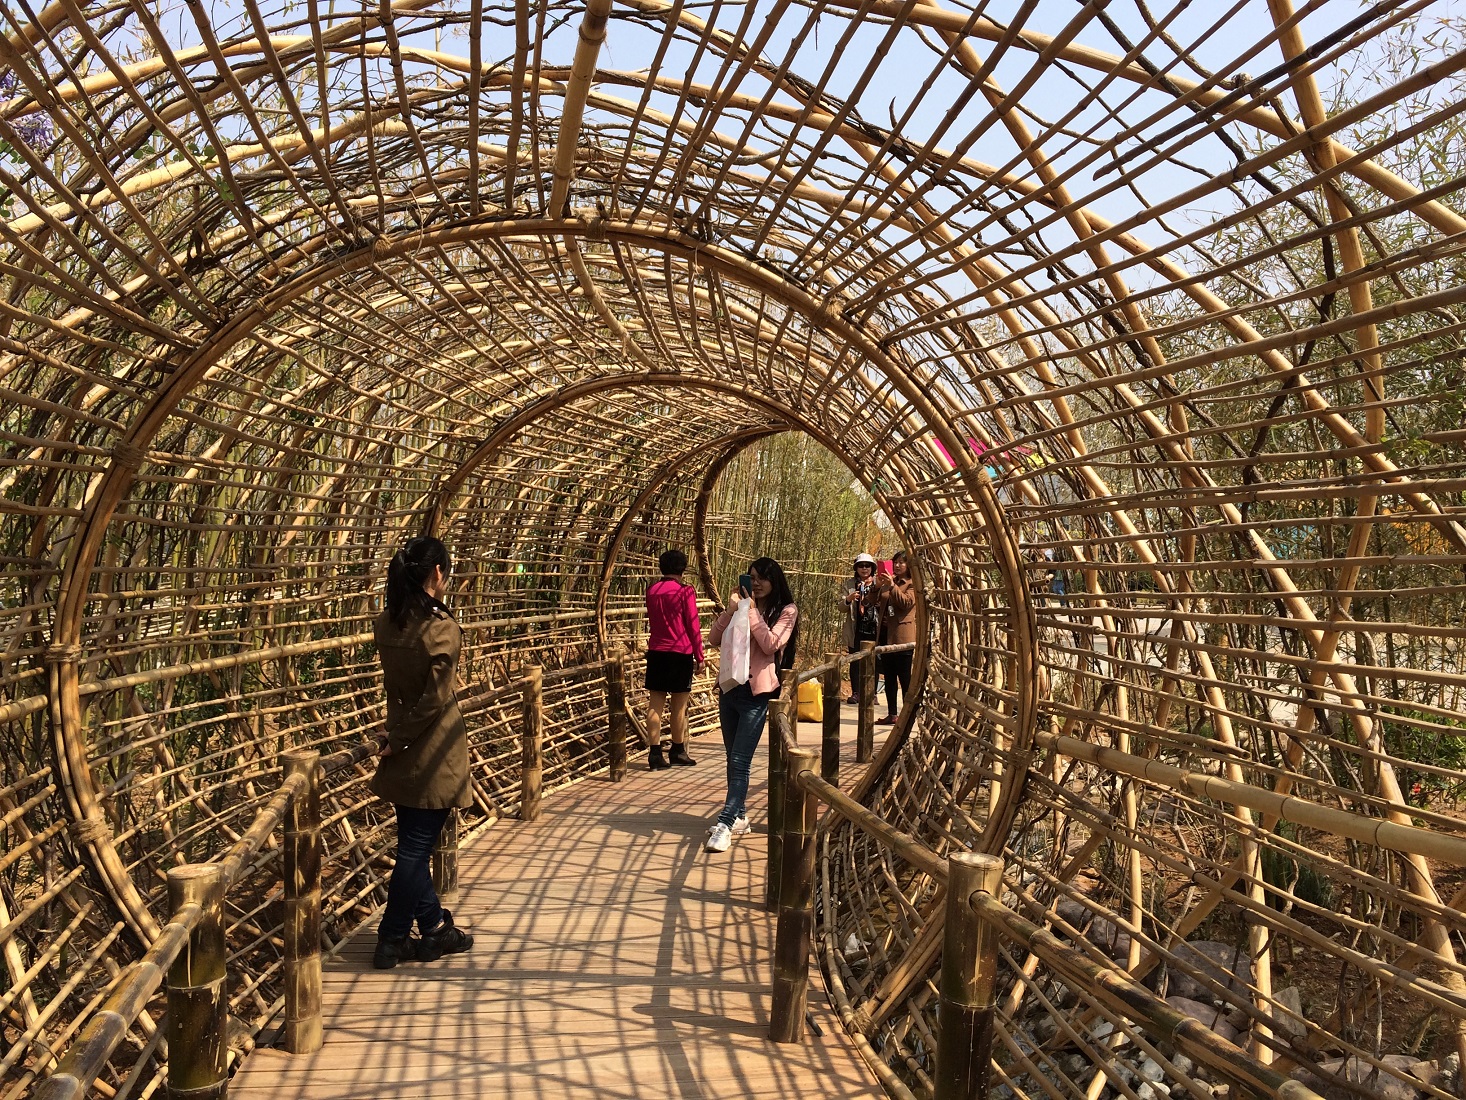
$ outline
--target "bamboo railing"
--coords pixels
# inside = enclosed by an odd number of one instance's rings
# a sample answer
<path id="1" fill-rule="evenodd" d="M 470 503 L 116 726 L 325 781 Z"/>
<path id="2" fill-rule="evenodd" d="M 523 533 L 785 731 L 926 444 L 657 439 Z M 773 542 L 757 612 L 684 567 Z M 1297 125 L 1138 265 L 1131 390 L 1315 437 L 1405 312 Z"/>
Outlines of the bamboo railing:
<path id="1" fill-rule="evenodd" d="M 214 862 L 181 865 L 168 871 L 169 917 L 144 955 L 120 974 L 57 1065 L 34 1089 L 35 1100 L 76 1100 L 92 1094 L 99 1073 L 115 1055 L 157 992 L 166 987 L 167 1001 L 160 1032 L 167 1044 L 167 1094 L 171 1097 L 223 1097 L 228 1087 L 230 1035 L 227 989 L 231 982 L 223 907 L 283 823 L 281 881 L 283 886 L 281 1044 L 290 1053 L 310 1053 L 322 1044 L 321 977 L 323 912 L 338 899 L 322 891 L 321 804 L 327 781 L 370 759 L 376 746 L 365 743 L 323 758 L 315 749 L 295 749 L 282 754 L 283 780 L 240 838 Z M 534 820 L 545 785 L 546 685 L 552 688 L 550 706 L 566 706 L 563 689 L 603 681 L 605 767 L 615 782 L 625 778 L 627 720 L 623 654 L 608 659 L 546 672 L 536 665 L 510 685 L 465 696 L 461 705 L 466 716 L 480 716 L 495 702 L 520 699 L 519 817 Z M 458 811 L 452 813 L 433 854 L 433 881 L 441 896 L 451 899 L 457 887 Z M 557 769 L 552 779 L 559 787 L 567 776 Z"/>
<path id="2" fill-rule="evenodd" d="M 916 651 L 916 642 L 878 646 L 868 641 L 852 654 L 830 653 L 825 663 L 797 672 L 790 670 L 785 676 L 784 697 L 797 699 L 798 685 L 816 680 L 821 684 L 822 720 L 820 774 L 832 783 L 838 783 L 841 751 L 841 676 L 846 668 L 856 669 L 860 678 L 857 711 L 856 762 L 870 764 L 873 759 L 875 690 L 878 658 L 888 654 Z M 766 883 L 766 903 L 772 907 L 777 904 L 777 892 L 783 859 L 782 844 L 785 790 L 783 786 L 785 739 L 769 736 L 769 834 Z M 920 679 L 912 682 L 912 696 L 903 699 L 903 709 L 884 747 L 882 757 L 866 772 L 869 779 L 878 774 L 886 758 L 901 744 L 901 735 L 908 729 L 921 693 Z"/>
<path id="3" fill-rule="evenodd" d="M 932 1093 L 935 1100 L 977 1100 L 988 1096 L 997 997 L 1000 938 L 1017 945 L 1110 1010 L 1135 1025 L 1154 1042 L 1211 1070 L 1217 1079 L 1248 1094 L 1288 1100 L 1322 1100 L 1312 1089 L 1262 1064 L 1197 1021 L 1177 1011 L 1118 966 L 1101 964 L 1003 904 L 1003 862 L 996 856 L 959 852 L 945 858 L 889 824 L 819 774 L 815 753 L 797 746 L 797 707 L 781 705 L 771 709 L 771 739 L 784 743 L 783 811 L 779 823 L 782 858 L 774 888 L 778 909 L 769 1036 L 774 1042 L 798 1042 L 804 1034 L 810 946 L 815 939 L 816 851 L 819 803 L 940 883 L 945 891 L 945 919 L 940 959 L 940 1012 Z M 898 1095 L 911 1095 L 899 1082 L 886 1078 L 887 1089 Z M 829 927 L 818 934 L 828 949 Z M 841 1017 L 851 1023 L 848 1005 Z M 823 676 L 829 666 L 810 671 Z"/>
<path id="4" fill-rule="evenodd" d="M 217 864 L 188 864 L 169 870 L 170 919 L 149 951 L 123 975 L 57 1067 L 36 1089 L 36 1100 L 74 1100 L 84 1096 L 152 996 L 166 982 L 168 991 L 169 1095 L 224 1096 L 227 1079 L 227 1020 L 225 939 L 222 912 L 225 897 L 277 827 L 285 821 L 285 1045 L 293 1053 L 307 1053 L 320 1047 L 320 792 L 322 780 L 369 757 L 371 746 L 364 745 L 323 759 L 313 750 L 295 750 L 284 756 L 285 780 L 250 828 Z"/>

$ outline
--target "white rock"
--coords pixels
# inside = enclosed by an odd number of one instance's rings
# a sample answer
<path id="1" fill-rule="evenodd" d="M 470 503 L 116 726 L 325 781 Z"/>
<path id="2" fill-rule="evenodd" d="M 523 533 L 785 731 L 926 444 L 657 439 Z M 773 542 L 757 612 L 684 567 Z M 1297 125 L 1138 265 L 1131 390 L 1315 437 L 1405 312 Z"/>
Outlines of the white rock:
<path id="1" fill-rule="evenodd" d="M 1294 1018 L 1303 1016 L 1300 990 L 1294 985 L 1274 992 L 1273 999 L 1278 1007 L 1287 1011 L 1272 1011 L 1268 1013 L 1273 1021 L 1275 1030 L 1279 1035 L 1303 1038 L 1307 1036 L 1307 1028 L 1301 1020 Z"/>
<path id="2" fill-rule="evenodd" d="M 1432 1061 L 1424 1060 L 1413 1063 L 1406 1068 L 1406 1073 L 1425 1084 L 1443 1091 L 1448 1091 L 1452 1085 L 1452 1078 L 1441 1067 Z"/>
<path id="3" fill-rule="evenodd" d="M 1400 1078 L 1407 1076 L 1409 1067 L 1415 1064 L 1415 1059 L 1399 1055 L 1386 1055 L 1381 1060 L 1393 1073 L 1379 1070 L 1356 1056 L 1320 1062 L 1318 1068 L 1324 1072 L 1356 1086 L 1362 1086 L 1379 1100 L 1418 1100 L 1421 1092 Z M 1300 1066 L 1289 1075 L 1311 1088 L 1327 1100 L 1354 1100 L 1359 1090 L 1355 1088 L 1332 1084 L 1328 1079 L 1312 1072 L 1312 1067 Z"/>
<path id="4" fill-rule="evenodd" d="M 1225 1018 L 1225 1014 L 1214 1007 L 1192 999 L 1178 996 L 1170 996 L 1166 998 L 1167 1004 L 1186 1015 L 1193 1018 L 1228 1042 L 1237 1043 L 1240 1035 Z"/>
<path id="5" fill-rule="evenodd" d="M 1169 968 L 1170 994 L 1203 1002 L 1212 1002 L 1216 995 L 1211 987 L 1192 977 L 1186 970 L 1191 969 L 1199 971 L 1218 985 L 1237 995 L 1245 996 L 1253 979 L 1253 965 L 1245 949 L 1214 941 L 1191 941 L 1175 945 L 1174 951 L 1180 964 Z"/>

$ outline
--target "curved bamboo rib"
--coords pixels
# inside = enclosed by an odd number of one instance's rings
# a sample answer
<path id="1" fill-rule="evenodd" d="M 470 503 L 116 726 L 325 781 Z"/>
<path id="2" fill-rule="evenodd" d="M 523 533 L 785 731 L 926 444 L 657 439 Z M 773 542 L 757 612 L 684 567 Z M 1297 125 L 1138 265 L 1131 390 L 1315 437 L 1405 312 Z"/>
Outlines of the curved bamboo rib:
<path id="1" fill-rule="evenodd" d="M 1270 1090 L 1461 1097 L 1466 1014 L 1460 797 L 1466 792 L 1466 494 L 1462 399 L 1466 23 L 1437 4 L 1231 4 L 773 0 L 709 7 L 654 0 L 397 0 L 348 11 L 337 5 L 58 2 L 0 7 L 0 934 L 0 1099 L 27 1092 L 104 1008 L 113 973 L 164 935 L 166 870 L 182 862 L 225 861 L 239 873 L 230 914 L 231 1015 L 258 1034 L 279 1011 L 281 915 L 273 846 L 254 849 L 288 748 L 343 749 L 380 715 L 371 626 L 389 552 L 408 533 L 438 532 L 454 549 L 473 763 L 473 826 L 520 810 L 519 679 L 543 666 L 547 789 L 596 771 L 610 653 L 642 644 L 641 587 L 662 546 L 684 545 L 712 603 L 765 529 L 721 491 L 733 455 L 798 431 L 828 450 L 871 492 L 923 582 L 917 699 L 858 787 L 865 814 L 934 855 L 912 865 L 848 824 L 821 833 L 819 901 L 824 964 L 843 1017 L 896 1096 L 930 1089 L 937 1024 L 932 982 L 945 911 L 938 863 L 964 848 L 1003 856 L 1014 922 L 998 977 L 993 1079 L 1017 1098 L 1218 1097 L 1222 1079 L 1176 1043 L 1153 1039 L 1095 975 L 1117 967 L 1249 1054 Z M 392 830 L 354 763 L 326 784 L 323 937 L 335 944 L 379 904 Z M 160 1086 L 158 1012 L 144 1008 L 99 1076 L 96 1095 L 140 1096 Z M 806 667 L 839 643 L 810 637 Z M 806 575 L 801 600 L 833 598 Z"/>

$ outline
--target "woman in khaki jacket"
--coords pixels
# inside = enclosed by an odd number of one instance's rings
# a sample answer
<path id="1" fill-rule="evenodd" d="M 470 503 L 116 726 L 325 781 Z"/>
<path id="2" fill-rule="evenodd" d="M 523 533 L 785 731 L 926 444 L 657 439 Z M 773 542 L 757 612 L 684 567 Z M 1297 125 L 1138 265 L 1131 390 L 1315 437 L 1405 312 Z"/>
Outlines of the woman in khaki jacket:
<path id="1" fill-rule="evenodd" d="M 445 545 L 434 537 L 413 538 L 393 558 L 388 570 L 385 608 L 373 625 L 387 699 L 385 730 L 379 737 L 379 764 L 370 789 L 395 806 L 399 841 L 373 961 L 376 968 L 387 969 L 412 959 L 427 961 L 471 948 L 473 938 L 455 926 L 450 912 L 441 906 L 432 882 L 430 860 L 439 835 L 452 808 L 469 806 L 467 731 L 454 694 L 462 632 L 443 601 L 451 563 Z M 414 921 L 422 937 L 410 938 Z"/>
<path id="2" fill-rule="evenodd" d="M 915 605 L 916 600 L 906 552 L 901 549 L 892 556 L 892 576 L 881 574 L 878 578 L 879 587 L 876 603 L 884 628 L 885 644 L 891 645 L 917 641 Z M 881 724 L 894 723 L 897 715 L 897 693 L 898 683 L 903 703 L 909 691 L 912 668 L 913 651 L 885 654 L 880 658 L 888 712 Z"/>

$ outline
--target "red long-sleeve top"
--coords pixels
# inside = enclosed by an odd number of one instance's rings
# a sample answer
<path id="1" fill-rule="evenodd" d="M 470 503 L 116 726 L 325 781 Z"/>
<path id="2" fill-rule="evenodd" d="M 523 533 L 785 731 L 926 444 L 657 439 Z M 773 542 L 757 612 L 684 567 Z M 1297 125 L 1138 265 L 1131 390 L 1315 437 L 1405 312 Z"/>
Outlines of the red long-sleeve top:
<path id="1" fill-rule="evenodd" d="M 705 660 L 695 588 L 675 578 L 663 577 L 648 588 L 645 598 L 649 623 L 648 650 L 693 655 L 698 663 Z"/>

